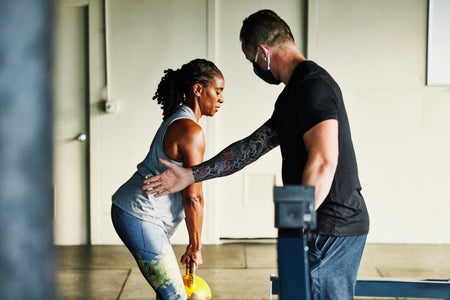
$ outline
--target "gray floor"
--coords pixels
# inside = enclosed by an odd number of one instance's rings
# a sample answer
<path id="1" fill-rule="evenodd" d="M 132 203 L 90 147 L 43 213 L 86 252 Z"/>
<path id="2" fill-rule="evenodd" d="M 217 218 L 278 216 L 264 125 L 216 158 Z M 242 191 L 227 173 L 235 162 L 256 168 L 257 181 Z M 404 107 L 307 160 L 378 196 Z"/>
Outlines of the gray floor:
<path id="1" fill-rule="evenodd" d="M 59 257 L 58 278 L 60 299 L 154 299 L 155 295 L 138 270 L 132 257 L 123 246 L 58 246 Z M 261 242 L 230 242 L 219 245 L 204 245 L 203 254 L 204 263 L 197 273 L 208 282 L 213 294 L 213 299 L 237 299 L 241 300 L 262 299 L 269 299 L 269 275 L 277 273 L 276 266 L 276 244 L 270 240 Z M 368 244 L 364 253 L 358 278 L 362 278 L 429 279 L 450 279 L 450 245 L 406 245 L 384 244 Z M 183 252 L 185 246 L 174 246 L 178 258 Z M 183 273 L 185 267 L 180 267 Z"/>

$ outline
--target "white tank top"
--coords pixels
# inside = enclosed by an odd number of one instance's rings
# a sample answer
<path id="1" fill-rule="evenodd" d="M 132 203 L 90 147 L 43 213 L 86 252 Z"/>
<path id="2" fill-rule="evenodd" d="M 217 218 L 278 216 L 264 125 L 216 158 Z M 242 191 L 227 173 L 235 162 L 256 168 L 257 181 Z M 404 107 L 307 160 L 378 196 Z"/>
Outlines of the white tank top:
<path id="1" fill-rule="evenodd" d="M 182 105 L 177 111 L 161 124 L 153 140 L 148 153 L 143 161 L 137 165 L 137 172 L 126 182 L 120 187 L 112 197 L 113 203 L 127 212 L 140 219 L 155 223 L 165 228 L 170 237 L 173 233 L 177 226 L 185 218 L 182 197 L 180 192 L 169 195 L 156 198 L 143 192 L 141 189 L 144 178 L 149 175 L 159 174 L 164 171 L 166 167 L 160 164 L 157 159 L 160 157 L 167 160 L 170 160 L 164 151 L 163 144 L 164 137 L 169 126 L 175 121 L 179 119 L 186 118 L 196 121 L 194 113 L 191 108 L 186 105 Z M 183 163 L 173 161 L 181 166 Z"/>

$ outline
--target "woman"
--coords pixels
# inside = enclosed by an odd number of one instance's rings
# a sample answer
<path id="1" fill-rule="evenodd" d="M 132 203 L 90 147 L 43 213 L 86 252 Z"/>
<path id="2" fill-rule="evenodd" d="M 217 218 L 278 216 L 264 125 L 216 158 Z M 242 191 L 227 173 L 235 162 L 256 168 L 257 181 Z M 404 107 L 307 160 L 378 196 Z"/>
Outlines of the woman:
<path id="1" fill-rule="evenodd" d="M 224 79 L 222 73 L 212 62 L 202 59 L 195 59 L 176 70 L 168 69 L 158 86 L 154 98 L 163 108 L 163 121 L 155 136 L 145 159 L 137 165 L 137 170 L 130 179 L 119 188 L 112 198 L 112 219 L 116 232 L 135 258 L 142 273 L 155 291 L 159 299 L 187 299 L 178 264 L 169 240 L 179 223 L 185 218 L 189 236 L 189 244 L 181 258 L 181 263 L 186 264 L 193 260 L 198 266 L 202 264 L 201 245 L 201 236 L 203 216 L 203 196 L 201 183 L 192 184 L 181 192 L 157 198 L 148 195 L 140 189 L 144 178 L 164 171 L 165 167 L 157 162 L 159 156 L 173 161 L 180 165 L 189 167 L 202 162 L 205 148 L 204 132 L 198 122 L 202 116 L 214 116 L 223 102 Z"/>

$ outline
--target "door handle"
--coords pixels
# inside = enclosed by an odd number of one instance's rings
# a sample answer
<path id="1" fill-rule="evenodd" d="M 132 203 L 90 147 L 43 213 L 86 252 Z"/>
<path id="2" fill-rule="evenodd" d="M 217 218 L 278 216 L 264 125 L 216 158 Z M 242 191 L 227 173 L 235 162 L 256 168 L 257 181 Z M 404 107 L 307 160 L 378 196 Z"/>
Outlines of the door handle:
<path id="1" fill-rule="evenodd" d="M 79 133 L 75 139 L 80 142 L 82 142 L 86 141 L 87 137 L 88 136 L 84 133 L 80 133 L 80 135 Z"/>

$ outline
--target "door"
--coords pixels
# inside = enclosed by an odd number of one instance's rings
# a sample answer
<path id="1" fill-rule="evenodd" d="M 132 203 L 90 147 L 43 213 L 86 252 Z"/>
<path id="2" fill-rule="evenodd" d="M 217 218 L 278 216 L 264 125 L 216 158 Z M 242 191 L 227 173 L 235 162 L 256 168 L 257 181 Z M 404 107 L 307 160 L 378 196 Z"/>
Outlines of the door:
<path id="1" fill-rule="evenodd" d="M 293 0 L 277 1 L 250 1 L 228 0 L 219 2 L 217 44 L 219 65 L 226 77 L 225 102 L 221 110 L 216 128 L 217 134 L 217 151 L 231 143 L 247 136 L 264 123 L 271 116 L 276 99 L 284 86 L 280 85 L 276 86 L 266 84 L 253 73 L 252 64 L 244 58 L 239 41 L 239 34 L 243 19 L 257 11 L 264 8 L 272 9 L 284 19 L 290 26 L 299 47 L 303 46 L 302 39 L 306 38 L 301 35 L 305 20 L 302 16 L 305 8 L 304 1 Z M 281 155 L 278 147 L 254 163 L 233 175 L 217 179 L 215 185 L 215 196 L 218 206 L 220 238 L 273 238 L 277 236 L 274 220 L 273 185 L 282 185 L 281 176 Z"/>
<path id="2" fill-rule="evenodd" d="M 54 170 L 54 207 L 55 211 L 54 218 L 54 225 L 55 243 L 60 245 L 81 244 L 89 243 L 89 213 L 88 184 L 89 180 L 88 171 L 89 158 L 88 153 L 89 140 L 88 115 L 88 97 L 87 12 L 87 6 L 65 5 L 61 0 L 56 8 L 56 14 L 54 38 Z"/>

